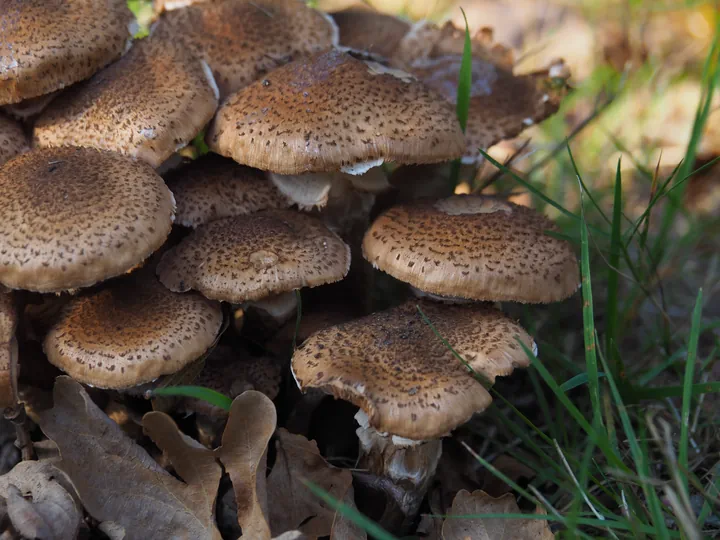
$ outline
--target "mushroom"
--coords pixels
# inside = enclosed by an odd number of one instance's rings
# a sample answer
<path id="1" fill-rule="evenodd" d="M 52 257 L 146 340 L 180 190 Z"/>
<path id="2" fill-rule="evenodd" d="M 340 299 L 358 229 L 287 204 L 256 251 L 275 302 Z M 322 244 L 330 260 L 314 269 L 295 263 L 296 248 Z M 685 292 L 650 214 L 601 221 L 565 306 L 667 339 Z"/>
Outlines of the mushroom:
<path id="1" fill-rule="evenodd" d="M 96 292 L 74 298 L 63 310 L 61 315 L 45 337 L 43 346 L 49 361 L 79 382 L 101 388 L 124 389 L 131 388 L 177 372 L 203 355 L 215 342 L 222 325 L 223 316 L 220 305 L 197 294 L 178 294 L 170 291 L 159 283 L 151 271 L 145 269 L 121 279 Z"/>
<path id="2" fill-rule="evenodd" d="M 394 308 L 319 331 L 306 340 L 293 354 L 292 371 L 300 389 L 320 388 L 361 408 L 361 412 L 356 417 L 361 425 L 357 432 L 360 440 L 361 467 L 369 468 L 371 473 L 390 479 L 396 486 L 397 503 L 404 516 L 410 520 L 415 516 L 439 460 L 441 449 L 439 439 L 490 405 L 491 397 L 485 388 L 453 354 L 422 319 L 414 301 Z M 483 304 L 449 306 L 418 300 L 419 305 L 436 329 L 475 372 L 491 383 L 499 376 L 510 375 L 515 367 L 526 367 L 529 361 L 518 340 L 532 350 L 535 344 L 524 330 L 500 311 Z"/>
<path id="3" fill-rule="evenodd" d="M 64 147 L 55 149 L 36 149 L 11 159 L 0 171 L 0 200 L 4 209 L 0 227 L 0 283 L 10 288 L 46 292 L 60 292 L 89 286 L 129 271 L 140 264 L 163 244 L 171 229 L 174 207 L 172 194 L 151 167 L 111 152 L 85 148 Z"/>
<path id="4" fill-rule="evenodd" d="M 125 0 L 77 0 L 70 2 L 58 0 L 3 0 L 0 9 L 0 18 L 2 22 L 2 38 L 0 42 L 0 105 L 9 104 L 50 93 L 87 78 L 100 69 L 118 58 L 126 51 L 131 39 L 131 26 L 134 20 Z"/>
<path id="5" fill-rule="evenodd" d="M 544 233 L 558 229 L 551 221 L 532 209 L 492 197 L 479 195 L 454 195 L 444 199 L 420 201 L 394 207 L 379 216 L 366 233 L 363 243 L 363 255 L 375 267 L 423 291 L 436 295 L 484 301 L 511 301 L 525 303 L 544 303 L 560 301 L 575 293 L 579 286 L 579 272 L 576 258 L 569 243 Z"/>
<path id="6" fill-rule="evenodd" d="M 296 57 L 316 52 L 337 44 L 337 29 L 333 21 L 326 15 L 307 6 L 304 2 L 297 0 L 258 0 L 254 1 L 216 0 L 212 2 L 195 2 L 187 7 L 166 12 L 152 29 L 152 35 L 183 43 L 193 53 L 206 61 L 215 77 L 219 88 L 221 99 L 253 82 L 265 73 Z"/>
<path id="7" fill-rule="evenodd" d="M 370 9 L 364 5 L 358 5 L 330 14 L 339 28 L 340 44 L 355 50 L 361 50 L 387 58 L 391 57 L 399 45 L 402 39 L 411 27 L 409 23 L 397 17 Z"/>
<path id="8" fill-rule="evenodd" d="M 17 357 L 18 353 L 15 332 L 18 316 L 13 296 L 11 292 L 0 287 L 0 411 L 6 408 L 15 406 L 17 399 L 17 384 L 18 368 Z"/>
<path id="9" fill-rule="evenodd" d="M 218 219 L 252 213 L 266 209 L 290 207 L 291 203 L 266 177 L 262 171 L 240 165 L 229 159 L 213 154 L 208 154 L 190 163 L 170 172 L 166 177 L 167 185 L 174 195 L 177 203 L 176 216 L 176 223 L 188 227 L 194 227 Z"/>
<path id="10" fill-rule="evenodd" d="M 36 116 L 45 109 L 50 102 L 62 92 L 60 90 L 55 92 L 24 100 L 18 103 L 7 105 L 1 108 L 9 115 L 19 120 L 27 122 L 31 122 L 32 118 Z"/>
<path id="11" fill-rule="evenodd" d="M 29 147 L 28 141 L 21 125 L 1 113 L 0 114 L 0 167 L 9 160 L 17 155 L 27 151 Z"/>
<path id="12" fill-rule="evenodd" d="M 463 135 L 452 106 L 443 98 L 406 73 L 390 69 L 375 62 L 361 60 L 338 50 L 329 50 L 276 69 L 260 80 L 230 96 L 220 108 L 206 138 L 210 149 L 244 164 L 281 174 L 299 174 L 311 172 L 344 172 L 360 174 L 386 160 L 401 163 L 420 163 L 444 161 L 460 157 L 465 147 Z"/>
<path id="13" fill-rule="evenodd" d="M 112 150 L 147 162 L 157 168 L 178 149 L 190 142 L 213 116 L 218 104 L 218 91 L 207 65 L 187 51 L 180 42 L 150 38 L 139 42 L 120 60 L 83 83 L 59 96 L 45 109 L 36 122 L 34 132 L 34 144 L 43 147 L 73 145 Z"/>

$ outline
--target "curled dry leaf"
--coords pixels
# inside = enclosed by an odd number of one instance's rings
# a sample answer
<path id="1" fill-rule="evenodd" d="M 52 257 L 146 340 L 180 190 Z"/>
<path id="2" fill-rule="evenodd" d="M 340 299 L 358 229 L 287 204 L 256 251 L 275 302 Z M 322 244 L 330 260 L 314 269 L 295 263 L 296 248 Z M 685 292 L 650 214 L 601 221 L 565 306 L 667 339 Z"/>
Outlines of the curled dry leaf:
<path id="1" fill-rule="evenodd" d="M 25 461 L 15 466 L 10 473 L 0 477 L 0 500 L 5 499 L 9 518 L 14 528 L 24 537 L 45 540 L 75 540 L 81 521 L 81 513 L 71 493 L 72 489 L 64 480 L 61 473 L 50 463 L 37 461 Z"/>
<path id="2" fill-rule="evenodd" d="M 273 501 L 269 515 L 272 532 L 277 535 L 285 531 L 297 529 L 312 537 L 328 536 L 332 531 L 335 512 L 308 489 L 302 480 L 307 480 L 317 485 L 336 499 L 343 500 L 352 486 L 352 476 L 349 470 L 344 470 L 330 466 L 320 454 L 316 443 L 308 440 L 301 435 L 292 434 L 282 428 L 278 430 L 277 455 L 273 469 L 268 478 L 268 498 Z"/>
<path id="3" fill-rule="evenodd" d="M 269 540 L 271 536 L 267 518 L 266 478 L 265 474 L 268 443 L 276 427 L 277 417 L 275 407 L 271 400 L 260 392 L 251 390 L 245 392 L 233 401 L 225 431 L 222 440 L 222 446 L 215 451 L 217 456 L 223 464 L 232 482 L 238 509 L 238 522 L 242 529 L 244 537 L 255 540 Z"/>
<path id="4" fill-rule="evenodd" d="M 62 458 L 55 466 L 69 476 L 85 508 L 91 516 L 102 522 L 111 521 L 125 529 L 126 538 L 186 538 L 219 540 L 221 538 L 214 521 L 214 502 L 221 471 L 210 451 L 196 452 L 184 437 L 172 434 L 164 419 L 151 421 L 151 434 L 175 462 L 175 467 L 187 483 L 179 481 L 158 465 L 145 450 L 136 444 L 94 404 L 81 385 L 66 376 L 57 378 L 54 390 L 54 407 L 39 414 L 40 426 L 45 434 L 57 444 Z M 195 463 L 189 464 L 191 454 Z"/>
<path id="5" fill-rule="evenodd" d="M 442 533 L 443 540 L 552 540 L 554 536 L 550 529 L 547 521 L 538 519 L 477 518 L 462 517 L 462 518 L 447 518 L 443 524 Z M 518 514 L 520 510 L 513 495 L 509 493 L 495 499 L 483 491 L 478 490 L 471 493 L 465 490 L 460 490 L 456 496 L 449 515 L 466 516 L 485 514 Z M 544 511 L 538 507 L 536 514 L 545 515 Z"/>

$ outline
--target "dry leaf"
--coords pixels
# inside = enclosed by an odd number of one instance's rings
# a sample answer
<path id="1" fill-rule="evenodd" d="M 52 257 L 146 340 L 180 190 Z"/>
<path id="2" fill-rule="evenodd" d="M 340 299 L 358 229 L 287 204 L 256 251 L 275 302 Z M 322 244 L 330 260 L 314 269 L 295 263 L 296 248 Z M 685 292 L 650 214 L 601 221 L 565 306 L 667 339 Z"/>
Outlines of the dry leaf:
<path id="1" fill-rule="evenodd" d="M 26 461 L 18 464 L 7 474 L 0 477 L 0 499 L 7 499 L 7 512 L 14 528 L 25 537 L 43 540 L 75 540 L 80 526 L 81 513 L 73 497 L 67 489 L 72 489 L 69 485 L 63 486 L 61 474 L 50 462 Z"/>
<path id="2" fill-rule="evenodd" d="M 15 337 L 15 330 L 17 323 L 17 313 L 12 293 L 0 285 L 0 411 L 5 408 L 14 406 L 17 398 L 18 354 L 17 341 Z"/>
<path id="3" fill-rule="evenodd" d="M 299 530 L 310 536 L 317 537 L 329 535 L 332 529 L 335 512 L 316 496 L 302 483 L 303 479 L 313 482 L 336 499 L 343 499 L 352 485 L 352 476 L 350 471 L 330 466 L 319 453 L 316 443 L 308 440 L 301 435 L 292 434 L 281 428 L 278 433 L 276 462 L 268 479 L 268 497 L 273 503 L 270 508 L 270 523 L 273 534 L 277 535 L 288 530 Z"/>
<path id="4" fill-rule="evenodd" d="M 219 465 L 209 466 L 210 457 L 201 457 L 202 465 L 187 465 L 189 449 L 165 431 L 153 432 L 161 443 L 178 443 L 176 447 L 164 448 L 172 458 L 177 458 L 176 469 L 182 474 L 187 474 L 187 484 L 176 479 L 159 466 L 146 451 L 127 437 L 119 426 L 111 420 L 95 405 L 81 386 L 70 378 L 64 376 L 57 379 L 54 390 L 54 407 L 40 414 L 40 425 L 44 433 L 57 444 L 62 458 L 56 466 L 70 477 L 87 512 L 100 522 L 111 521 L 124 528 L 127 538 L 166 538 L 221 539 L 214 521 L 213 504 L 208 499 L 209 485 L 214 481 L 216 494 L 221 471 Z M 198 478 L 199 470 L 206 472 L 208 477 Z"/>
<path id="5" fill-rule="evenodd" d="M 554 538 L 547 521 L 534 519 L 476 518 L 447 518 L 444 523 L 442 530 L 443 540 L 550 540 Z M 484 514 L 518 514 L 520 510 L 513 495 L 509 493 L 495 499 L 480 489 L 471 493 L 465 490 L 460 490 L 456 496 L 449 514 L 461 516 Z M 545 514 L 543 510 L 538 508 L 535 514 Z"/>
<path id="6" fill-rule="evenodd" d="M 217 456 L 226 468 L 232 482 L 238 509 L 238 522 L 242 529 L 243 537 L 255 540 L 271 539 L 270 528 L 267 523 L 266 468 L 266 452 L 268 443 L 276 427 L 277 418 L 275 406 L 270 399 L 260 392 L 250 390 L 237 397 L 233 402 L 222 441 L 222 446 L 215 451 Z"/>
<path id="7" fill-rule="evenodd" d="M 346 516 L 336 511 L 330 535 L 330 540 L 367 540 L 367 533 L 354 522 Z M 344 504 L 351 508 L 356 509 L 354 498 L 354 490 L 351 482 L 347 490 L 343 499 Z"/>
<path id="8" fill-rule="evenodd" d="M 522 478 L 533 479 L 536 475 L 535 471 L 523 463 L 512 457 L 507 455 L 499 455 L 492 463 L 493 467 L 514 482 L 519 482 Z M 510 492 L 512 488 L 488 469 L 485 469 L 483 476 L 482 490 L 494 497 L 499 497 Z"/>

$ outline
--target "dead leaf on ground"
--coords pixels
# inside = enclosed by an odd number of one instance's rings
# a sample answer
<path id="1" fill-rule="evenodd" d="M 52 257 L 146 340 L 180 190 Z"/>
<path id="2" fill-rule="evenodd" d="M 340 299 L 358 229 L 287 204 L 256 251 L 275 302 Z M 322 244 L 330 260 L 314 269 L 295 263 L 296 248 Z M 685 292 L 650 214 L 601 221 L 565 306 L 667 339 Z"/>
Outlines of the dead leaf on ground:
<path id="1" fill-rule="evenodd" d="M 62 474 L 50 462 L 32 461 L 18 463 L 8 474 L 0 477 L 0 500 L 6 499 L 6 510 L 13 527 L 24 537 L 45 540 L 74 540 L 77 536 L 81 521 L 81 513 L 71 493 L 72 487 L 62 478 Z"/>
<path id="2" fill-rule="evenodd" d="M 536 476 L 536 472 L 531 468 L 511 456 L 503 454 L 497 457 L 492 463 L 493 467 L 514 482 L 518 483 L 521 479 L 526 478 L 530 480 Z M 512 488 L 491 471 L 485 468 L 483 475 L 482 490 L 494 497 L 499 497 L 510 492 Z"/>
<path id="3" fill-rule="evenodd" d="M 263 540 L 271 538 L 266 516 L 268 516 L 265 472 L 266 468 L 267 446 L 276 426 L 277 418 L 275 406 L 270 399 L 260 392 L 251 390 L 244 393 L 233 401 L 230 413 L 222 441 L 222 446 L 215 451 L 216 455 L 224 465 L 233 485 L 238 509 L 238 522 L 242 529 L 243 536 L 255 540 Z M 278 502 L 273 499 L 273 506 Z"/>
<path id="4" fill-rule="evenodd" d="M 330 535 L 330 540 L 367 540 L 367 533 L 354 522 L 346 516 L 336 511 Z M 351 482 L 342 503 L 351 508 L 356 509 L 354 497 L 354 490 Z"/>
<path id="5" fill-rule="evenodd" d="M 336 512 L 330 508 L 304 485 L 302 479 L 313 482 L 336 499 L 343 500 L 352 485 L 352 476 L 350 471 L 330 466 L 320 454 L 316 443 L 308 440 L 301 435 L 292 434 L 282 428 L 278 430 L 277 455 L 273 469 L 268 478 L 268 499 L 274 502 L 270 507 L 270 523 L 273 534 L 277 535 L 285 531 L 297 529 L 312 537 L 326 536 L 331 533 Z"/>
<path id="6" fill-rule="evenodd" d="M 209 451 L 208 455 L 192 454 L 201 463 L 190 466 L 187 462 L 192 451 L 181 437 L 174 437 L 163 429 L 152 431 L 160 444 L 174 444 L 172 448 L 164 448 L 175 462 L 176 468 L 188 483 L 181 482 L 168 473 L 154 461 L 146 451 L 129 439 L 118 425 L 110 419 L 94 404 L 80 384 L 64 376 L 57 379 L 54 390 L 54 407 L 40 414 L 40 425 L 44 433 L 57 444 L 62 458 L 56 466 L 70 477 L 87 512 L 100 522 L 111 521 L 123 527 L 127 538 L 174 538 L 221 539 L 214 520 L 214 498 L 222 471 Z M 209 487 L 214 481 L 214 491 Z"/>
<path id="7" fill-rule="evenodd" d="M 443 524 L 442 533 L 443 540 L 550 540 L 554 538 L 547 521 L 538 519 L 472 518 L 447 518 Z M 449 515 L 465 516 L 483 514 L 518 514 L 520 510 L 513 495 L 509 493 L 495 499 L 483 491 L 478 490 L 471 493 L 465 490 L 460 490 L 455 498 Z M 545 511 L 538 507 L 535 515 L 544 515 Z"/>

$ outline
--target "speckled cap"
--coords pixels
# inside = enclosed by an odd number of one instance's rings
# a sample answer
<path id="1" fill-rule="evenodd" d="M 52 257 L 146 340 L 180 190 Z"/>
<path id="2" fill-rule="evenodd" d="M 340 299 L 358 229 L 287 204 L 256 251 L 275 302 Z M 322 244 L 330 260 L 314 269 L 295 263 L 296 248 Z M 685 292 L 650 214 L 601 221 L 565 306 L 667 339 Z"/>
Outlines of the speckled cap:
<path id="1" fill-rule="evenodd" d="M 213 154 L 206 155 L 165 175 L 166 183 L 176 198 L 176 223 L 184 226 L 193 227 L 218 219 L 252 213 L 266 209 L 290 207 L 291 203 L 267 178 L 263 171 L 240 165 L 232 160 Z"/>
<path id="2" fill-rule="evenodd" d="M 151 37 L 138 42 L 127 55 L 86 82 L 56 98 L 40 116 L 35 125 L 34 134 L 35 144 L 44 147 L 75 145 L 111 150 L 143 160 L 157 167 L 177 150 L 190 142 L 212 117 L 218 105 L 218 93 L 211 74 L 204 63 L 194 57 L 178 42 L 157 40 Z"/>
<path id="3" fill-rule="evenodd" d="M 360 60 L 344 52 L 330 50 L 276 69 L 260 80 L 233 95 L 221 106 L 206 139 L 212 150 L 244 164 L 282 174 L 342 171 L 359 174 L 384 161 L 403 163 L 438 162 L 460 157 L 466 144 L 453 107 L 441 96 L 403 72 L 388 69 L 377 63 Z"/>
<path id="4" fill-rule="evenodd" d="M 152 31 L 153 36 L 181 41 L 194 53 L 205 60 L 210 67 L 219 87 L 221 99 L 251 83 L 267 72 L 297 57 L 325 49 L 337 44 L 337 29 L 333 21 L 326 15 L 309 7 L 302 0 L 258 0 L 254 1 L 216 0 L 212 2 L 196 3 L 185 8 L 173 10 L 164 14 Z"/>
<path id="5" fill-rule="evenodd" d="M 341 280 L 348 273 L 350 262 L 350 249 L 344 242 L 315 218 L 289 210 L 269 210 L 250 215 L 221 219 L 199 227 L 177 246 L 165 254 L 157 268 L 162 283 L 173 291 L 184 292 L 193 289 L 212 299 L 238 303 L 260 299 L 267 296 L 305 287 L 313 287 Z"/>
<path id="6" fill-rule="evenodd" d="M 73 299 L 64 309 L 62 315 L 44 339 L 44 349 L 50 362 L 79 382 L 103 388 L 128 388 L 149 382 L 163 375 L 175 373 L 198 358 L 213 344 L 222 325 L 222 311 L 219 304 L 196 294 L 179 294 L 171 292 L 161 285 L 150 271 L 143 270 L 118 281 L 98 292 Z"/>
<path id="7" fill-rule="evenodd" d="M 410 29 L 410 24 L 402 19 L 361 5 L 351 7 L 331 14 L 338 27 L 340 36 L 340 44 L 355 50 L 366 51 L 387 58 L 391 57 L 405 35 Z"/>
<path id="8" fill-rule="evenodd" d="M 172 195 L 159 176 L 146 164 L 134 161 L 115 153 L 86 148 L 65 147 L 56 149 L 36 149 L 12 159 L 0 171 L 0 203 L 3 209 L 0 225 L 0 282 L 10 288 L 46 292 L 57 292 L 85 287 L 126 272 L 142 262 L 163 244 L 171 229 L 174 207 Z"/>
<path id="9" fill-rule="evenodd" d="M 16 397 L 14 394 L 14 383 L 13 379 L 17 377 L 17 373 L 12 373 L 12 357 L 17 354 L 17 345 L 15 339 L 15 331 L 17 324 L 17 311 L 12 292 L 0 286 L 0 410 L 14 405 Z"/>
<path id="10" fill-rule="evenodd" d="M 87 78 L 104 66 L 121 56 L 128 46 L 131 38 L 131 24 L 135 21 L 124 0 L 4 0 L 0 5 L 0 19 L 2 23 L 0 30 L 0 105 L 12 103 L 49 93 Z"/>
<path id="11" fill-rule="evenodd" d="M 447 306 L 425 301 L 412 301 L 392 309 L 319 331 L 304 342 L 293 355 L 292 370 L 300 389 L 321 388 L 360 407 L 367 414 L 371 426 L 381 432 L 416 440 L 434 439 L 445 435 L 491 404 L 491 397 L 482 385 L 440 340 L 423 320 L 417 309 L 418 304 L 437 330 L 478 374 L 493 382 L 496 376 L 510 375 L 515 367 L 527 367 L 529 360 L 516 339 L 533 349 L 533 341 L 522 328 L 498 310 L 483 304 Z"/>
<path id="12" fill-rule="evenodd" d="M 0 166 L 15 156 L 28 150 L 29 146 L 28 141 L 21 125 L 15 121 L 1 113 L 0 114 Z"/>
<path id="13" fill-rule="evenodd" d="M 491 197 L 476 195 L 455 195 L 438 201 L 423 201 L 394 207 L 379 216 L 366 233 L 363 242 L 363 255 L 373 266 L 423 291 L 438 295 L 486 301 L 510 301 L 528 303 L 544 303 L 564 300 L 579 288 L 579 271 L 576 257 L 569 243 L 544 233 L 558 229 L 549 219 L 529 208 Z"/>

